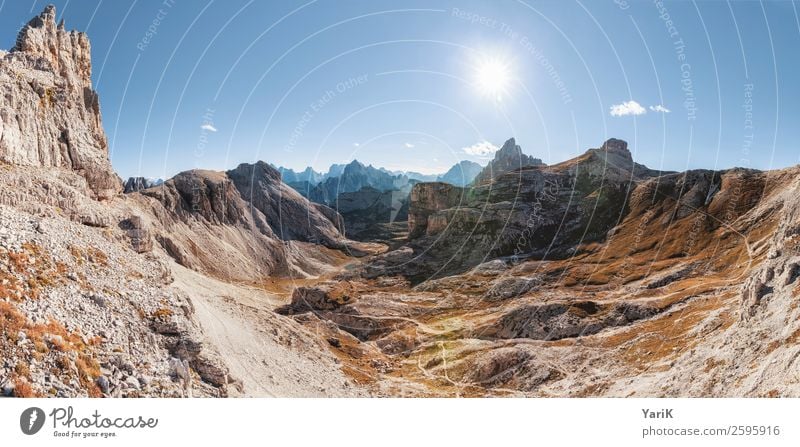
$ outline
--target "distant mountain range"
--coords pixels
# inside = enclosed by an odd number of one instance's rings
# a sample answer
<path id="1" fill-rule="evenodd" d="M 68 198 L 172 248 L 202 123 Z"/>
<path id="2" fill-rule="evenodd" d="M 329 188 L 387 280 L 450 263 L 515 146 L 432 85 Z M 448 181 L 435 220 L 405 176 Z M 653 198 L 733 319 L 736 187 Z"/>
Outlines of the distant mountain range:
<path id="1" fill-rule="evenodd" d="M 452 184 L 456 186 L 464 186 L 472 182 L 475 177 L 484 169 L 480 164 L 466 160 L 460 162 L 451 167 L 447 172 L 440 174 L 425 174 L 413 171 L 391 170 L 381 167 L 377 168 L 371 165 L 365 165 L 357 159 L 347 164 L 333 164 L 327 172 L 319 172 L 310 167 L 300 171 L 296 171 L 290 168 L 273 166 L 280 172 L 283 181 L 311 200 L 321 203 L 329 204 L 336 200 L 338 194 L 357 191 L 367 186 L 380 191 L 399 190 L 409 185 L 420 182 L 443 182 Z"/>
<path id="2" fill-rule="evenodd" d="M 307 167 L 301 171 L 269 165 L 279 175 L 282 182 L 307 199 L 341 215 L 343 229 L 348 237 L 359 240 L 374 240 L 376 235 L 383 237 L 397 229 L 393 224 L 407 221 L 411 189 L 419 183 L 443 183 L 458 187 L 478 186 L 490 183 L 501 174 L 530 166 L 544 166 L 540 159 L 524 154 L 512 137 L 496 152 L 494 157 L 485 167 L 468 160 L 461 161 L 442 174 L 424 174 L 413 171 L 390 170 L 382 167 L 376 167 L 354 160 L 347 164 L 332 164 L 326 173 Z M 142 192 L 154 187 L 164 184 L 164 180 L 139 177 L 131 177 L 124 184 L 124 193 Z"/>
<path id="3" fill-rule="evenodd" d="M 164 183 L 164 179 L 159 178 L 135 177 L 131 177 L 124 183 L 124 193 L 129 193 L 136 192 L 153 187 L 161 185 Z"/>
<path id="4" fill-rule="evenodd" d="M 318 183 L 324 180 L 329 175 L 315 171 L 310 167 L 308 167 L 304 170 L 300 172 L 296 172 L 290 168 L 276 167 L 276 168 L 281 175 L 282 179 L 285 183 L 294 183 L 301 182 Z"/>
<path id="5" fill-rule="evenodd" d="M 357 191 L 364 187 L 370 187 L 380 191 L 399 190 L 410 184 L 422 182 L 441 182 L 461 187 L 473 184 L 484 184 L 507 172 L 529 166 L 545 166 L 541 159 L 523 153 L 512 137 L 496 152 L 494 157 L 485 167 L 473 161 L 464 160 L 452 166 L 447 172 L 440 174 L 424 174 L 413 171 L 391 170 L 381 167 L 377 168 L 371 165 L 367 165 L 355 160 L 347 164 L 335 164 L 330 167 L 327 173 L 319 172 L 310 167 L 298 172 L 290 168 L 272 166 L 280 172 L 283 181 L 311 200 L 319 203 L 332 204 L 340 193 Z"/>
<path id="6" fill-rule="evenodd" d="M 285 183 L 311 201 L 334 209 L 341 215 L 345 223 L 347 237 L 368 241 L 376 234 L 385 235 L 386 225 L 408 220 L 409 195 L 415 184 L 440 182 L 459 187 L 486 183 L 506 172 L 529 166 L 544 166 L 540 159 L 524 154 L 511 137 L 494 156 L 485 168 L 477 163 L 466 160 L 460 161 L 443 174 L 423 174 L 418 172 L 393 170 L 364 164 L 355 160 L 346 165 L 338 164 L 332 165 L 327 173 L 319 172 L 309 167 L 299 172 L 283 167 L 275 167 Z"/>

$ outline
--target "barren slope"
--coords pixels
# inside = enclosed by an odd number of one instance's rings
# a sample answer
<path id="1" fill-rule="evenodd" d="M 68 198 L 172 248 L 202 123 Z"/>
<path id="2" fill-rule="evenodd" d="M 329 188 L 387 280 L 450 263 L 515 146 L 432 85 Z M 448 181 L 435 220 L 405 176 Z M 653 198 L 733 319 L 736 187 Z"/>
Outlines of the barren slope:
<path id="1" fill-rule="evenodd" d="M 531 258 L 509 257 L 484 263 L 462 274 L 425 280 L 411 290 L 402 273 L 417 247 L 403 247 L 367 262 L 365 275 L 344 274 L 338 286 L 324 285 L 297 290 L 287 313 L 303 316 L 311 313 L 359 339 L 362 349 L 387 366 L 369 376 L 374 387 L 382 393 L 422 395 L 641 396 L 797 396 L 800 392 L 798 373 L 800 353 L 800 313 L 796 288 L 799 271 L 796 241 L 800 226 L 800 168 L 765 173 L 745 170 L 699 171 L 636 179 L 619 221 L 603 237 L 577 243 L 569 255 L 549 260 L 534 249 Z M 374 274 L 394 265 L 392 278 Z M 457 237 L 470 230 L 462 226 L 452 230 Z M 411 268 L 409 278 L 419 282 L 418 269 Z"/>

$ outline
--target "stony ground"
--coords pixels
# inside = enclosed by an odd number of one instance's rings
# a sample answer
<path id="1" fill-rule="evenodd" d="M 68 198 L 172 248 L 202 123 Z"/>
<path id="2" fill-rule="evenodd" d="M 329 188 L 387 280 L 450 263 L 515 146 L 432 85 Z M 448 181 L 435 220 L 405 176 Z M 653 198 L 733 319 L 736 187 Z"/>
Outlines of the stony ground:
<path id="1" fill-rule="evenodd" d="M 176 288 L 190 295 L 196 311 L 195 315 L 208 341 L 224 354 L 224 360 L 232 375 L 242 380 L 243 386 L 240 395 L 252 397 L 355 397 L 368 395 L 366 390 L 358 386 L 341 371 L 341 363 L 327 348 L 327 343 L 312 332 L 286 318 L 275 314 L 273 310 L 284 302 L 284 298 L 261 287 L 234 285 L 201 275 L 176 264 L 171 264 Z"/>
<path id="2" fill-rule="evenodd" d="M 587 244 L 566 260 L 497 259 L 461 273 L 413 284 L 402 276 L 373 275 L 373 261 L 406 256 L 404 247 L 370 259 L 349 258 L 321 248 L 313 260 L 307 258 L 311 245 L 298 250 L 297 262 L 314 262 L 321 275 L 275 276 L 248 283 L 215 278 L 179 265 L 157 244 L 147 242 L 149 232 L 162 231 L 137 201 L 123 197 L 101 204 L 80 194 L 81 182 L 59 172 L 41 173 L 15 168 L 0 175 L 0 300 L 2 330 L 0 380 L 4 394 L 20 396 L 752 396 L 800 396 L 800 309 L 797 289 L 800 260 L 797 170 L 777 172 L 747 200 L 731 205 L 727 185 L 699 209 L 675 199 L 633 209 L 604 242 Z M 698 224 L 712 221 L 730 208 L 734 218 L 722 225 Z M 146 223 L 128 226 L 135 215 Z"/>
<path id="3" fill-rule="evenodd" d="M 365 262 L 364 269 L 343 273 L 334 280 L 297 288 L 289 304 L 278 311 L 322 333 L 355 377 L 378 394 L 399 396 L 675 397 L 696 396 L 800 397 L 800 203 L 800 171 L 796 168 L 770 173 L 730 172 L 721 176 L 721 186 L 712 196 L 700 187 L 671 188 L 671 181 L 685 182 L 684 176 L 659 181 L 667 193 L 655 196 L 648 183 L 638 187 L 628 214 L 603 241 L 583 244 L 570 257 L 548 261 L 513 258 L 491 260 L 457 275 L 428 279 L 413 287 L 404 277 L 374 274 L 388 263 L 401 264 L 414 256 L 407 246 Z M 651 202 L 640 197 L 661 197 Z"/>
<path id="4" fill-rule="evenodd" d="M 114 240 L 110 233 L 59 218 L 36 217 L 1 205 L 0 210 L 0 259 L 2 327 L 5 336 L 0 340 L 3 362 L 0 375 L 4 393 L 28 396 L 182 396 L 188 392 L 183 382 L 192 381 L 196 395 L 219 395 L 218 390 L 190 377 L 180 378 L 187 370 L 169 351 L 178 349 L 172 344 L 190 342 L 200 334 L 190 321 L 192 306 L 186 296 L 166 286 L 172 281 L 170 272 L 163 262 L 153 257 L 137 256 Z M 185 324 L 184 334 L 168 335 L 164 327 L 173 324 Z"/>
<path id="5" fill-rule="evenodd" d="M 366 393 L 341 372 L 339 362 L 327 349 L 327 345 L 294 321 L 271 312 L 283 300 L 261 288 L 223 282 L 183 268 L 157 247 L 152 252 L 137 253 L 127 231 L 111 225 L 86 225 L 77 214 L 59 215 L 58 209 L 46 206 L 34 215 L 21 210 L 30 207 L 30 201 L 16 203 L 15 207 L 0 204 L 0 322 L 4 336 L 0 341 L 0 385 L 5 395 L 26 396 L 148 396 L 155 397 L 208 396 L 358 396 Z M 113 221 L 118 210 L 131 211 L 125 203 L 94 214 L 94 220 Z"/>

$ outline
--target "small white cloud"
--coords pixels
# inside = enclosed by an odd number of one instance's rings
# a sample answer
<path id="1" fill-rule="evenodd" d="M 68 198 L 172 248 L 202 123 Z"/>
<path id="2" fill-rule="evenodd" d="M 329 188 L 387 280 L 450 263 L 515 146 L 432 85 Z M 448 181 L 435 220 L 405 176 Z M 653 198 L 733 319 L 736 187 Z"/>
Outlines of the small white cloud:
<path id="1" fill-rule="evenodd" d="M 406 142 L 405 145 L 406 148 L 414 148 L 415 146 L 416 145 Z"/>
<path id="2" fill-rule="evenodd" d="M 662 105 L 658 105 L 654 106 L 649 106 L 649 109 L 654 112 L 668 113 L 672 112 L 671 111 Z"/>
<path id="3" fill-rule="evenodd" d="M 612 105 L 610 108 L 610 112 L 612 116 L 642 115 L 646 113 L 646 109 L 637 102 L 632 100 L 620 104 Z"/>
<path id="4" fill-rule="evenodd" d="M 480 157 L 485 157 L 494 153 L 500 148 L 489 142 L 485 140 L 461 149 L 469 155 Z"/>
<path id="5" fill-rule="evenodd" d="M 360 145 L 360 143 L 356 143 L 358 142 L 354 143 L 353 144 L 354 147 L 359 147 Z"/>
<path id="6" fill-rule="evenodd" d="M 205 123 L 199 127 L 203 130 L 211 132 L 217 132 L 217 128 L 215 127 L 210 123 Z"/>

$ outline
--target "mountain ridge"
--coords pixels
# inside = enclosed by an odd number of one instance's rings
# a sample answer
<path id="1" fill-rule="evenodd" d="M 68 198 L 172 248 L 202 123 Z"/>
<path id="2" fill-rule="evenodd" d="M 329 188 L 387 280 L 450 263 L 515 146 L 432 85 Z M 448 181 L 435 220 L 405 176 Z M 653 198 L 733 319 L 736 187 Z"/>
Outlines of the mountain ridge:
<path id="1" fill-rule="evenodd" d="M 795 379 L 800 338 L 800 166 L 767 172 L 749 169 L 658 171 L 636 163 L 625 141 L 612 138 L 574 158 L 548 167 L 508 140 L 481 180 L 461 187 L 442 182 L 420 183 L 399 177 L 410 191 L 381 191 L 368 185 L 371 176 L 396 189 L 396 176 L 357 162 L 340 167 L 348 192 L 336 195 L 333 207 L 311 202 L 282 180 L 282 172 L 265 162 L 243 163 L 227 171 L 197 169 L 181 172 L 160 185 L 125 193 L 108 160 L 97 95 L 88 83 L 89 40 L 55 25 L 55 11 L 50 5 L 21 32 L 20 49 L 0 57 L 0 76 L 7 101 L 0 112 L 23 115 L 24 127 L 0 127 L 0 327 L 0 391 L 17 397 L 187 397 L 266 396 L 573 397 L 800 396 L 800 383 Z M 408 213 L 404 234 L 393 221 L 369 233 L 383 243 L 359 243 L 347 238 L 347 216 L 396 216 Z"/>

